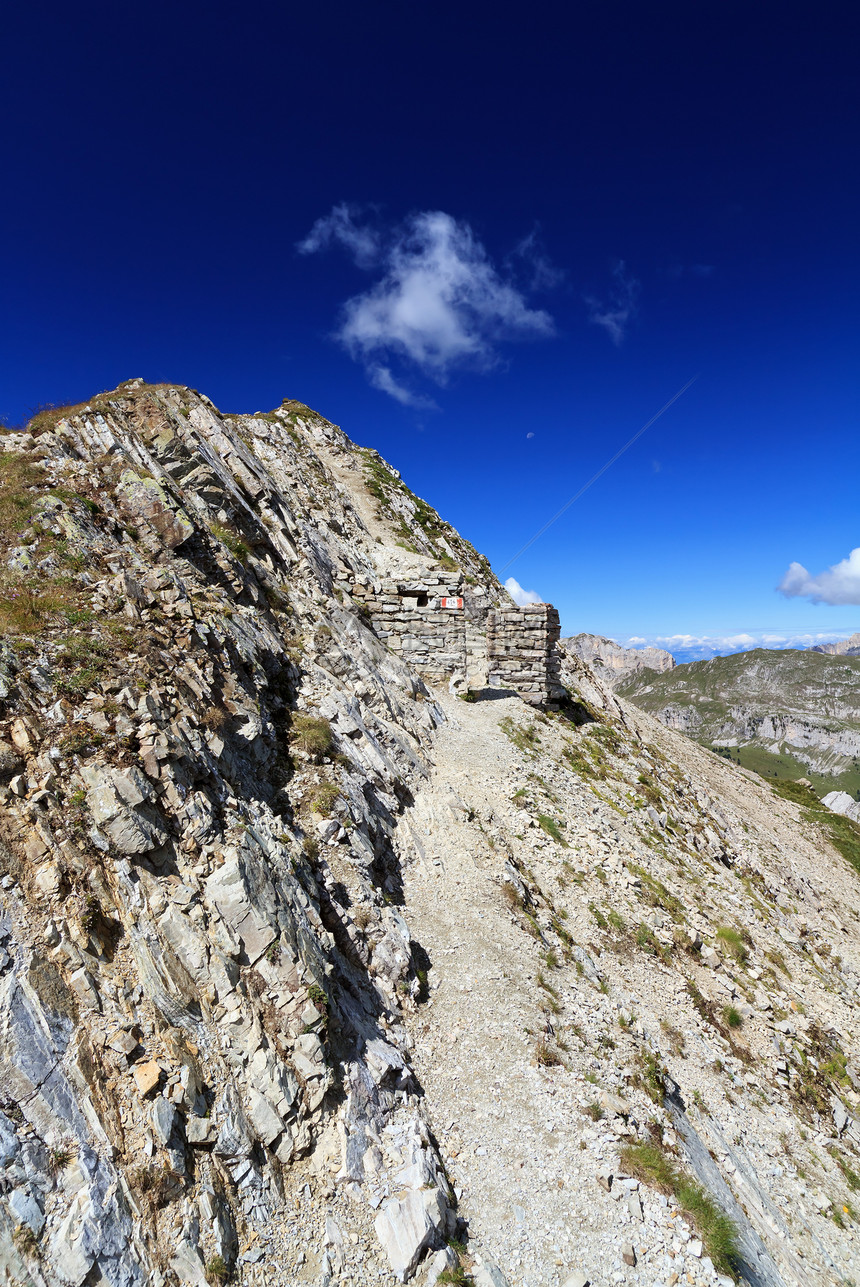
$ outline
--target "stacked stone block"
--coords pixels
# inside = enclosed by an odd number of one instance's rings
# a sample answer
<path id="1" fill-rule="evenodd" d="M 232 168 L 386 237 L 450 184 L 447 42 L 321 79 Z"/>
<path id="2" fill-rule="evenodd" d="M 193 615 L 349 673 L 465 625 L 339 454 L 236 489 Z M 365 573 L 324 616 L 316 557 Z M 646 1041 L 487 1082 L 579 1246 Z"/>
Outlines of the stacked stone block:
<path id="1" fill-rule="evenodd" d="M 551 605 L 541 603 L 522 607 L 516 606 L 490 610 L 487 621 L 487 640 L 490 687 L 512 689 L 530 704 L 543 707 L 561 699 L 565 693 L 560 680 L 560 659 L 557 645 L 560 635 L 559 612 Z"/>
<path id="2" fill-rule="evenodd" d="M 434 683 L 447 682 L 454 674 L 466 677 L 466 615 L 462 606 L 443 606 L 446 600 L 450 605 L 463 600 L 462 578 L 450 574 L 430 572 L 419 580 L 409 581 L 386 580 L 370 584 L 357 581 L 348 588 L 356 602 L 364 604 L 377 636 L 424 678 Z"/>
<path id="3" fill-rule="evenodd" d="M 377 636 L 423 678 L 434 684 L 446 684 L 455 676 L 463 686 L 503 688 L 513 690 L 534 706 L 548 706 L 562 698 L 565 691 L 560 682 L 560 659 L 557 646 L 560 634 L 558 611 L 548 604 L 487 609 L 485 591 L 467 590 L 461 575 L 427 569 L 416 580 L 388 578 L 376 580 L 347 576 L 340 584 L 362 607 Z"/>

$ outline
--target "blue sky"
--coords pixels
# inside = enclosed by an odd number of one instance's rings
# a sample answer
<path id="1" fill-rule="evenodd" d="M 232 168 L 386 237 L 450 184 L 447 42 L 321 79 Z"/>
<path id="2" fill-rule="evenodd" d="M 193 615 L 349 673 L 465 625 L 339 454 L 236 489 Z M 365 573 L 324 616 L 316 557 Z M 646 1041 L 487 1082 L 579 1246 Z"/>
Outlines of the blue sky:
<path id="1" fill-rule="evenodd" d="M 3 16 L 3 143 L 0 411 L 14 424 L 40 403 L 74 401 L 133 376 L 190 383 L 226 410 L 268 409 L 287 395 L 306 401 L 385 456 L 500 569 L 692 374 L 697 383 L 504 574 L 559 606 L 565 630 L 641 638 L 788 640 L 860 630 L 860 533 L 858 529 L 858 173 L 855 5 L 634 3 L 511 6 L 483 3 L 328 5 L 150 3 L 143 12 L 101 2 L 67 7 L 36 2 Z"/>

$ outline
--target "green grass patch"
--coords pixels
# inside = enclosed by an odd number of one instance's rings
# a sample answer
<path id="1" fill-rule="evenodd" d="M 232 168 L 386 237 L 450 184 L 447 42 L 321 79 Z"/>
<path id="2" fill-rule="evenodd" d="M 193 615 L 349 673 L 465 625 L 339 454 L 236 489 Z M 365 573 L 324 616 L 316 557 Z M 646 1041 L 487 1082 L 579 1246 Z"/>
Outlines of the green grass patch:
<path id="1" fill-rule="evenodd" d="M 716 937 L 729 954 L 741 965 L 747 961 L 747 946 L 745 940 L 746 936 L 740 931 L 730 926 L 719 926 L 716 932 Z"/>
<path id="2" fill-rule="evenodd" d="M 630 1175 L 668 1195 L 673 1194 L 684 1215 L 695 1227 L 714 1265 L 718 1272 L 736 1276 L 740 1258 L 740 1252 L 737 1229 L 732 1220 L 724 1213 L 704 1187 L 686 1173 L 656 1144 L 644 1143 L 626 1146 L 621 1152 L 621 1167 Z"/>
<path id="3" fill-rule="evenodd" d="M 517 749 L 527 753 L 534 753 L 540 745 L 540 738 L 534 723 L 524 727 L 515 723 L 511 718 L 507 716 L 500 721 L 499 727 Z"/>
<path id="4" fill-rule="evenodd" d="M 588 779 L 600 781 L 605 780 L 609 765 L 605 754 L 600 744 L 591 740 L 591 736 L 583 734 L 576 742 L 571 741 L 565 747 L 562 753 L 562 757 L 567 766 L 580 775 Z"/>
<path id="5" fill-rule="evenodd" d="M 292 717 L 291 727 L 294 741 L 300 748 L 315 759 L 319 759 L 331 752 L 334 742 L 333 735 L 329 721 L 326 719 L 305 714 L 297 714 Z"/>
<path id="6" fill-rule="evenodd" d="M 860 827 L 849 818 L 833 813 L 823 805 L 813 789 L 798 782 L 771 782 L 772 791 L 779 796 L 805 808 L 804 817 L 806 821 L 817 824 L 823 828 L 832 844 L 846 861 L 860 874 Z"/>
<path id="7" fill-rule="evenodd" d="M 440 1284 L 450 1285 L 450 1287 L 471 1287 L 474 1281 L 473 1277 L 464 1269 L 462 1265 L 458 1265 L 453 1267 L 444 1269 L 435 1281 Z"/>
<path id="8" fill-rule="evenodd" d="M 609 924 L 602 912 L 594 903 L 589 902 L 588 906 L 599 929 L 607 929 Z"/>
<path id="9" fill-rule="evenodd" d="M 829 832 L 831 842 L 846 861 L 860 874 L 860 827 L 849 818 L 829 813 L 825 824 Z"/>
<path id="10" fill-rule="evenodd" d="M 846 759 L 846 768 L 843 773 L 819 774 L 784 750 L 777 754 L 754 744 L 730 748 L 713 748 L 717 753 L 766 779 L 772 787 L 805 778 L 810 780 L 817 796 L 822 797 L 834 790 L 845 791 L 855 797 L 860 789 L 860 767 Z"/>
<path id="11" fill-rule="evenodd" d="M 39 635 L 50 622 L 60 620 L 65 624 L 72 623 L 81 616 L 80 594 L 73 588 L 40 576 L 0 575 L 0 635 Z"/>
<path id="12" fill-rule="evenodd" d="M 644 951 L 657 956 L 662 956 L 661 946 L 656 939 L 652 930 L 644 923 L 640 923 L 636 928 L 634 935 L 634 940 L 637 947 Z"/>
<path id="13" fill-rule="evenodd" d="M 567 842 L 561 832 L 559 823 L 551 817 L 547 815 L 538 815 L 538 823 L 547 835 L 548 835 L 563 847 L 569 847 Z"/>
<path id="14" fill-rule="evenodd" d="M 628 869 L 640 878 L 642 887 L 640 896 L 645 903 L 651 906 L 660 908 L 665 911 L 677 922 L 683 920 L 685 908 L 683 902 L 645 869 L 637 864 L 628 864 Z"/>
<path id="15" fill-rule="evenodd" d="M 780 797 L 797 804 L 816 809 L 822 808 L 818 797 L 812 788 L 801 781 L 785 780 L 778 780 L 770 783 L 772 791 Z"/>
<path id="16" fill-rule="evenodd" d="M 228 549 L 232 555 L 242 563 L 246 562 L 251 553 L 250 547 L 246 540 L 238 533 L 233 530 L 213 522 L 209 527 L 210 534 Z"/>
<path id="17" fill-rule="evenodd" d="M 835 1146 L 830 1146 L 827 1151 L 837 1165 L 845 1180 L 850 1191 L 857 1192 L 860 1188 L 860 1175 L 857 1174 L 848 1163 L 845 1158 Z"/>
<path id="18" fill-rule="evenodd" d="M 643 773 L 639 775 L 637 780 L 642 789 L 641 793 L 650 804 L 657 808 L 661 808 L 663 804 L 663 797 L 658 786 L 652 777 L 648 774 Z"/>
<path id="19" fill-rule="evenodd" d="M 311 804 L 313 812 L 326 816 L 330 816 L 337 801 L 341 795 L 340 789 L 332 783 L 323 783 L 318 787 Z"/>

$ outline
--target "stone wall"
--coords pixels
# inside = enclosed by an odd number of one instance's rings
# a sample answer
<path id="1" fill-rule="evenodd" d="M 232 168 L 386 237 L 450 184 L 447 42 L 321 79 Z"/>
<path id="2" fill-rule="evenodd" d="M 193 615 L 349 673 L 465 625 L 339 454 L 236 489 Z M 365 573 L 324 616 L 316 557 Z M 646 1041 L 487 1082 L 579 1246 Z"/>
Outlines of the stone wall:
<path id="1" fill-rule="evenodd" d="M 447 683 L 454 677 L 462 687 L 479 689 L 487 686 L 514 690 L 534 706 L 559 700 L 564 692 L 560 682 L 558 644 L 560 633 L 558 611 L 548 604 L 491 608 L 486 589 L 465 586 L 461 574 L 427 569 L 414 579 L 384 578 L 373 582 L 356 578 L 344 586 L 356 602 L 363 606 L 377 636 L 424 678 L 433 683 Z"/>
<path id="2" fill-rule="evenodd" d="M 560 678 L 560 659 L 557 646 L 560 635 L 559 612 L 551 605 L 542 603 L 523 607 L 515 606 L 491 610 L 487 619 L 487 643 L 490 687 L 512 689 L 532 705 L 541 706 L 560 700 L 564 693 Z"/>
<path id="3" fill-rule="evenodd" d="M 348 587 L 355 601 L 365 606 L 377 636 L 419 674 L 433 683 L 447 682 L 454 674 L 465 680 L 467 671 L 466 615 L 464 604 L 462 579 L 459 574 L 428 572 L 418 580 L 384 580 L 370 584 L 357 581 Z"/>

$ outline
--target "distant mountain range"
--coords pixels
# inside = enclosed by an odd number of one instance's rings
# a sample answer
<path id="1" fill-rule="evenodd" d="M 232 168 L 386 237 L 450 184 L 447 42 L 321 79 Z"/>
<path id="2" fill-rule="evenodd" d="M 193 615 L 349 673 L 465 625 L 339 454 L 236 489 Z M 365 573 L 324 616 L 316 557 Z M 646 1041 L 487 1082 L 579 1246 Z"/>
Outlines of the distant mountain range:
<path id="1" fill-rule="evenodd" d="M 645 669 L 658 673 L 673 669 L 676 665 L 675 658 L 667 651 L 654 647 L 626 648 L 607 638 L 586 633 L 582 633 L 561 640 L 563 646 L 590 666 L 601 679 L 614 688 L 622 680 Z"/>
<path id="2" fill-rule="evenodd" d="M 666 726 L 680 730 L 742 765 L 765 775 L 789 778 L 808 777 L 821 794 L 838 789 L 856 797 L 860 783 L 860 637 L 807 650 L 756 650 L 657 670 L 629 669 L 615 685 L 618 692 L 657 716 Z"/>
<path id="3" fill-rule="evenodd" d="M 850 638 L 830 643 L 821 644 L 813 646 L 810 651 L 831 655 L 844 656 L 860 656 L 860 633 L 854 633 Z"/>

